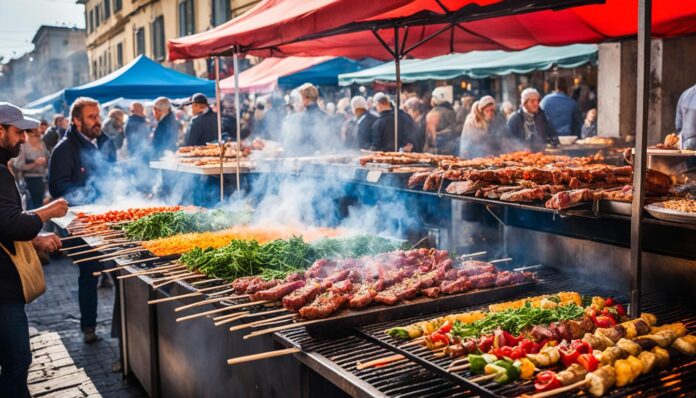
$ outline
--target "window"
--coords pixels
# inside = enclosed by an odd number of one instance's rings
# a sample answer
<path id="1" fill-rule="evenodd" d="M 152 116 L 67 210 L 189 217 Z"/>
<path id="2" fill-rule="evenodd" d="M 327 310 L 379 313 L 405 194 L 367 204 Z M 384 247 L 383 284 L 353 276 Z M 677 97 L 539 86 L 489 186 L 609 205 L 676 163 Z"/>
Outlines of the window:
<path id="1" fill-rule="evenodd" d="M 195 33 L 194 5 L 194 0 L 181 0 L 179 3 L 179 36 L 184 36 L 189 35 Z"/>
<path id="2" fill-rule="evenodd" d="M 93 60 L 92 65 L 92 78 L 95 79 L 97 78 L 97 64 L 96 60 Z"/>
<path id="3" fill-rule="evenodd" d="M 107 63 L 107 68 L 106 72 L 109 73 L 110 73 L 113 71 L 112 67 L 112 63 L 111 50 L 108 50 L 106 54 L 106 60 L 107 58 L 106 65 Z"/>
<path id="4" fill-rule="evenodd" d="M 230 19 L 231 13 L 230 0 L 212 0 L 212 25 L 217 26 L 226 22 Z"/>
<path id="5" fill-rule="evenodd" d="M 144 28 L 140 27 L 142 28 L 137 29 L 135 34 L 136 50 L 136 56 L 140 55 L 145 53 L 145 33 Z"/>
<path id="6" fill-rule="evenodd" d="M 164 60 L 165 56 L 165 48 L 164 27 L 164 23 L 163 16 L 159 16 L 152 22 L 152 55 L 154 60 L 160 61 Z"/>
<path id="7" fill-rule="evenodd" d="M 116 67 L 119 68 L 123 66 L 123 44 L 119 42 L 116 46 Z"/>
<path id="8" fill-rule="evenodd" d="M 94 10 L 90 10 L 89 15 L 89 29 L 90 33 L 94 31 Z"/>
<path id="9" fill-rule="evenodd" d="M 114 14 L 122 9 L 122 0 L 113 0 L 113 8 Z"/>
<path id="10" fill-rule="evenodd" d="M 99 27 L 101 18 L 100 17 L 101 13 L 100 12 L 100 7 L 98 6 L 94 9 L 95 13 L 95 27 Z"/>
<path id="11" fill-rule="evenodd" d="M 103 5 L 103 15 L 105 22 L 110 17 L 111 13 L 111 0 L 104 0 Z"/>

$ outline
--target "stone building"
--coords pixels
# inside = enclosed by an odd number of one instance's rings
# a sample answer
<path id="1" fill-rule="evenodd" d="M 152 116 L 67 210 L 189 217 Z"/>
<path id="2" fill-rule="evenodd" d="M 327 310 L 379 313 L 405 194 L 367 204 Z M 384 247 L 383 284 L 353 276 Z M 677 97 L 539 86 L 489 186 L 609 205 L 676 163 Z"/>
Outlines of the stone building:
<path id="1" fill-rule="evenodd" d="M 169 67 L 201 77 L 208 77 L 208 62 L 203 59 L 173 64 L 168 61 L 166 43 L 170 39 L 205 31 L 247 11 L 260 0 L 77 0 L 85 6 L 85 16 L 87 32 L 87 48 L 90 78 L 95 79 L 106 75 L 131 61 L 139 55 L 143 54 Z"/>

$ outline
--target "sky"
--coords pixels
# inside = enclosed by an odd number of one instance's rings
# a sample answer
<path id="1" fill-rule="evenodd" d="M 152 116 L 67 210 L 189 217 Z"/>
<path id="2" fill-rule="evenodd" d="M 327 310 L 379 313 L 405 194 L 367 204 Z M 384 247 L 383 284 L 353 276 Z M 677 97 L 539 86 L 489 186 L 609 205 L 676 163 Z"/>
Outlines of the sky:
<path id="1" fill-rule="evenodd" d="M 0 55 L 3 64 L 12 58 L 16 58 L 33 49 L 32 38 L 41 25 L 76 26 L 83 29 L 85 24 L 84 15 L 84 6 L 76 4 L 76 0 L 0 0 L 1 5 L 0 10 Z"/>

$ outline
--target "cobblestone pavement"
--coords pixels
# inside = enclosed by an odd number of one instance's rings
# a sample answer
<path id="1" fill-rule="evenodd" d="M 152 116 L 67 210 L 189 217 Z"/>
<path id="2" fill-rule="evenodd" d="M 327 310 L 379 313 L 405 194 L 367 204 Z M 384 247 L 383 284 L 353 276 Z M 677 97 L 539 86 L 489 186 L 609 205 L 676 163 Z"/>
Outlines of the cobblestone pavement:
<path id="1" fill-rule="evenodd" d="M 27 306 L 27 313 L 32 334 L 32 349 L 34 353 L 34 361 L 30 369 L 29 384 L 32 395 L 39 397 L 69 397 L 73 398 L 98 396 L 123 398 L 146 397 L 145 393 L 137 383 L 123 380 L 121 373 L 111 373 L 111 366 L 118 358 L 118 340 L 110 338 L 111 321 L 114 292 L 113 288 L 99 288 L 99 299 L 97 334 L 101 337 L 101 341 L 88 345 L 83 343 L 79 322 L 79 309 L 77 295 L 78 268 L 66 257 L 52 260 L 45 268 L 47 290 L 45 294 L 33 303 Z"/>

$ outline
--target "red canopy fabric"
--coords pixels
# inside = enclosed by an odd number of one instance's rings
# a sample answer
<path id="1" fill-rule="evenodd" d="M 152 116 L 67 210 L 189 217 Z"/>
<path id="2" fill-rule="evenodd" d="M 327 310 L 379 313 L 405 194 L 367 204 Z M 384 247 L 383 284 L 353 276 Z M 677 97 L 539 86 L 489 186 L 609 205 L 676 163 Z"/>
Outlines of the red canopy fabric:
<path id="1" fill-rule="evenodd" d="M 477 50 L 522 50 L 536 45 L 559 46 L 577 43 L 593 43 L 635 36 L 637 31 L 637 0 L 607 0 L 605 4 L 591 5 L 555 11 L 549 10 L 462 23 L 454 31 L 454 39 L 451 43 L 449 29 L 407 54 L 415 58 L 427 58 L 452 52 L 461 53 Z M 382 47 L 371 32 L 365 31 L 282 45 L 274 48 L 251 51 L 251 54 L 263 56 L 307 56 L 324 55 L 343 56 L 351 58 L 368 57 L 389 61 L 393 57 Z M 672 0 L 653 1 L 653 37 L 664 38 L 696 33 L 696 1 Z M 409 28 L 406 48 L 447 26 L 444 24 Z M 381 37 L 393 48 L 393 29 L 380 30 Z M 403 28 L 400 35 L 403 41 Z"/>
<path id="2" fill-rule="evenodd" d="M 239 82 L 240 92 L 271 92 L 277 87 L 279 78 L 285 76 L 304 70 L 318 64 L 326 62 L 334 58 L 330 56 L 324 56 L 320 57 L 299 57 L 277 58 L 268 58 L 239 74 Z M 234 75 L 220 81 L 220 91 L 223 93 L 234 93 Z"/>
<path id="3" fill-rule="evenodd" d="M 369 1 L 345 0 L 265 0 L 241 16 L 208 31 L 168 41 L 169 56 L 170 60 L 185 59 L 205 57 L 230 50 L 234 45 L 250 48 L 265 47 L 289 42 L 308 35 L 329 30 L 355 22 L 402 18 L 425 12 L 444 16 L 445 12 L 436 0 L 391 0 Z M 440 0 L 440 3 L 450 11 L 473 5 L 486 6 L 500 2 L 503 0 Z"/>

